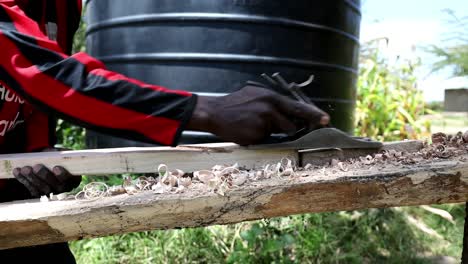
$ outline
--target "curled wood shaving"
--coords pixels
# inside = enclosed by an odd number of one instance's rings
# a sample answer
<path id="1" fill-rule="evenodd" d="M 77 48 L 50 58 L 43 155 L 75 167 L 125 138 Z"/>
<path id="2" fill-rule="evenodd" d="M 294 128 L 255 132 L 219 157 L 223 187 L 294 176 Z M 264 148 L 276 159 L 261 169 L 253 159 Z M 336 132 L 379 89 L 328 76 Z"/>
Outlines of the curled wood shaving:
<path id="1" fill-rule="evenodd" d="M 341 170 L 345 172 L 347 172 L 349 170 L 345 164 L 346 163 L 340 162 L 339 161 L 338 166 L 340 169 Z"/>
<path id="2" fill-rule="evenodd" d="M 108 191 L 109 189 L 108 185 L 102 182 L 92 182 L 84 186 L 83 190 L 76 194 L 75 197 L 76 200 L 97 200 L 108 195 Z"/>

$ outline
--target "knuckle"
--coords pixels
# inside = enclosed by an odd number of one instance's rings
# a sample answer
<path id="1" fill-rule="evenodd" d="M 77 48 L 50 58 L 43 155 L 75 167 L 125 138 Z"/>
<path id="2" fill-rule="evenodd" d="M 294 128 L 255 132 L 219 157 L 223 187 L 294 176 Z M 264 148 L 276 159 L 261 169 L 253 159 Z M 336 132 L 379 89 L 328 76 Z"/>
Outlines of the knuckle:
<path id="1" fill-rule="evenodd" d="M 292 113 L 294 116 L 298 116 L 302 114 L 303 112 L 303 107 L 299 104 L 296 103 L 291 106 Z"/>
<path id="2" fill-rule="evenodd" d="M 271 115 L 272 111 L 270 107 L 266 106 L 265 106 L 261 109 L 260 113 L 262 117 L 266 117 Z"/>
<path id="3" fill-rule="evenodd" d="M 13 171 L 12 170 L 14 176 L 18 176 L 20 173 L 21 169 L 17 167 L 18 168 L 14 168 Z"/>

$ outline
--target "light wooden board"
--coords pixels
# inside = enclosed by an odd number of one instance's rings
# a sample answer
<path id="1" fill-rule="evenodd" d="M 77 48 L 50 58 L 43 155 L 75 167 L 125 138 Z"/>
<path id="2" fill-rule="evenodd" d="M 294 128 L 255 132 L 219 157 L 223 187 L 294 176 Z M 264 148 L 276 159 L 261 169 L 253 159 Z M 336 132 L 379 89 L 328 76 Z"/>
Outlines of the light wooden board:
<path id="1" fill-rule="evenodd" d="M 30 153 L 0 155 L 0 178 L 13 178 L 12 170 L 17 167 L 30 166 L 37 164 L 43 164 L 51 168 L 58 165 L 62 166 L 75 175 L 101 175 L 131 173 L 147 173 L 156 172 L 158 165 L 163 163 L 167 165 L 169 169 L 180 169 L 187 172 L 192 172 L 196 170 L 208 169 L 215 165 L 237 163 L 241 166 L 249 169 L 261 166 L 268 162 L 277 161 L 285 157 L 297 160 L 298 154 L 292 150 L 248 150 L 232 143 L 214 143 L 200 145 L 182 146 L 173 148 L 169 147 L 116 148 L 73 151 Z"/>
<path id="2" fill-rule="evenodd" d="M 151 192 L 140 193 L 132 196 L 125 194 L 90 202 L 76 201 L 60 201 L 41 203 L 36 200 L 0 204 L 0 249 L 43 244 L 111 235 L 144 230 L 207 226 L 211 225 L 235 223 L 248 220 L 305 213 L 399 206 L 464 202 L 468 197 L 468 155 L 447 160 L 430 161 L 410 166 L 382 166 L 378 168 L 363 167 L 353 171 L 325 174 L 320 170 L 307 172 L 304 176 L 296 180 L 284 179 L 272 179 L 254 183 L 231 191 L 224 196 L 211 193 L 191 193 L 159 195 Z"/>
<path id="3" fill-rule="evenodd" d="M 296 164 L 300 164 L 297 152 L 292 150 L 249 150 L 232 143 L 214 143 L 208 144 L 179 146 L 174 148 L 166 147 L 118 148 L 71 151 L 11 154 L 0 155 L 0 179 L 13 178 L 12 170 L 17 167 L 30 166 L 37 164 L 43 164 L 51 168 L 58 165 L 63 166 L 75 175 L 101 175 L 131 173 L 149 173 L 156 172 L 158 165 L 164 163 L 171 169 L 180 169 L 186 172 L 192 172 L 196 170 L 208 169 L 215 165 L 232 164 L 237 163 L 242 167 L 249 169 L 261 166 L 267 163 L 287 158 L 294 160 Z M 332 150 L 304 154 L 304 163 L 320 164 L 329 162 L 330 158 L 349 158 L 358 155 L 369 154 L 377 150 L 348 150 L 342 151 Z M 420 149 L 422 145 L 421 141 L 403 141 L 384 144 L 383 149 L 396 149 L 411 152 Z"/>

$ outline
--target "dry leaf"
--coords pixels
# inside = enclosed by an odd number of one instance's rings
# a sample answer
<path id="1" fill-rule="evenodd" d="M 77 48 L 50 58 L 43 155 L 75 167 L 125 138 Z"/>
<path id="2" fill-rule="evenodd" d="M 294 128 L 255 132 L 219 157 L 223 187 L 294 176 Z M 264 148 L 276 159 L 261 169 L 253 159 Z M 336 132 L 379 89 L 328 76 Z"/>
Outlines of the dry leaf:
<path id="1" fill-rule="evenodd" d="M 422 205 L 421 208 L 427 211 L 437 215 L 445 219 L 453 224 L 456 222 L 453 220 L 453 216 L 448 212 L 444 210 L 436 208 L 430 206 Z"/>

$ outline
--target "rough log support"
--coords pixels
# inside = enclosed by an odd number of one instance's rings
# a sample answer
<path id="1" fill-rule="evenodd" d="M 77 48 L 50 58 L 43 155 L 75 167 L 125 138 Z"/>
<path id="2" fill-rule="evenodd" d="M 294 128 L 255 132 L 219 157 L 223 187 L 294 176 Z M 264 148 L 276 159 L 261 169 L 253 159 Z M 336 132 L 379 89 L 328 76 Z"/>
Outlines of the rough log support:
<path id="1" fill-rule="evenodd" d="M 151 192 L 145 192 L 134 195 L 121 195 L 88 202 L 80 201 L 58 201 L 42 203 L 36 200 L 0 204 L 0 249 L 43 244 L 147 230 L 206 226 L 218 224 L 227 224 L 256 219 L 304 213 L 337 211 L 398 206 L 465 202 L 468 197 L 468 155 L 452 159 L 424 162 L 410 166 L 405 165 L 380 168 L 364 168 L 347 172 L 340 171 L 326 175 L 320 169 L 306 172 L 303 176 L 295 179 L 272 179 L 255 182 L 228 192 L 223 196 L 211 193 L 196 193 L 170 194 L 158 195 Z"/>

